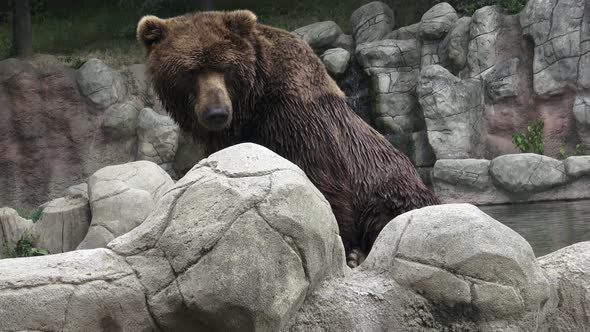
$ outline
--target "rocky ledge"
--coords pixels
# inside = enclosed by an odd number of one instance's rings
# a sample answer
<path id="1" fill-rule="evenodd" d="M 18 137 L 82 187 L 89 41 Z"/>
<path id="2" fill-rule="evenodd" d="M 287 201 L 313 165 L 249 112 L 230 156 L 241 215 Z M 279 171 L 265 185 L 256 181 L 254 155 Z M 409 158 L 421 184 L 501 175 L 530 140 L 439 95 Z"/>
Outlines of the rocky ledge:
<path id="1" fill-rule="evenodd" d="M 89 194 L 92 206 L 98 206 L 100 201 L 135 192 L 147 201 L 159 198 L 143 222 L 127 233 L 111 241 L 106 247 L 39 257 L 0 260 L 0 331 L 38 330 L 83 331 L 123 330 L 128 331 L 172 331 L 185 330 L 232 331 L 304 331 L 315 330 L 364 331 L 387 330 L 420 331 L 460 330 L 465 331 L 531 331 L 554 326 L 579 331 L 589 312 L 583 304 L 590 288 L 590 243 L 581 243 L 537 260 L 529 244 L 518 234 L 469 204 L 448 204 L 411 211 L 396 218 L 382 231 L 366 261 L 356 270 L 347 269 L 337 224 L 328 203 L 298 167 L 265 148 L 252 144 L 242 144 L 221 151 L 200 162 L 174 185 L 167 177 L 141 188 L 134 182 L 142 165 L 134 163 L 129 168 L 107 168 L 91 179 Z M 119 193 L 100 192 L 100 182 L 108 180 L 121 183 Z M 91 219 L 101 221 L 116 211 L 97 209 Z"/>
<path id="2" fill-rule="evenodd" d="M 492 160 L 478 159 L 464 159 L 458 160 L 450 159 L 438 160 L 435 165 L 433 175 L 435 192 L 444 203 L 467 202 L 479 205 L 556 200 L 567 200 L 590 199 L 590 156 L 584 156 L 570 157 L 562 161 L 536 154 L 514 154 L 501 156 Z"/>

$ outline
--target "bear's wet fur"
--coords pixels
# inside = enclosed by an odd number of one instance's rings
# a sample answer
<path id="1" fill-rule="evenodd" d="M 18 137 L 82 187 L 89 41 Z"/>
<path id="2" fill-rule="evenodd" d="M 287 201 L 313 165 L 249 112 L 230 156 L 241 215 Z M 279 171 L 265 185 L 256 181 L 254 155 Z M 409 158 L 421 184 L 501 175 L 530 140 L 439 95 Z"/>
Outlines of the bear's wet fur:
<path id="1" fill-rule="evenodd" d="M 320 60 L 303 40 L 285 31 L 257 23 L 256 16 L 249 10 L 227 12 L 202 12 L 166 19 L 149 16 L 143 18 L 138 25 L 138 38 L 146 48 L 146 66 L 153 80 L 155 90 L 166 109 L 184 131 L 191 132 L 196 140 L 203 143 L 208 154 L 238 143 L 249 142 L 263 145 L 299 166 L 330 203 L 337 220 L 350 267 L 358 265 L 369 250 L 385 225 L 399 214 L 425 206 L 439 204 L 439 200 L 422 182 L 410 160 L 351 110 L 343 93 L 329 75 Z M 219 128 L 212 125 L 213 120 L 217 121 Z"/>

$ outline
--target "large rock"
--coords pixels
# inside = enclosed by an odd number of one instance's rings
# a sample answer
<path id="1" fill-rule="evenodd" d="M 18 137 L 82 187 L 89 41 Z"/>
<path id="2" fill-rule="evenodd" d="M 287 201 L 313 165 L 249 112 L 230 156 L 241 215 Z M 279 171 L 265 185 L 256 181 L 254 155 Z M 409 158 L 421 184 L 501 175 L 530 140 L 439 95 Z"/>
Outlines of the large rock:
<path id="1" fill-rule="evenodd" d="M 76 195 L 74 196 L 68 196 L 56 199 L 44 204 L 42 216 L 40 220 L 35 223 L 32 229 L 32 233 L 35 239 L 35 246 L 49 250 L 50 254 L 60 253 L 75 250 L 85 237 L 87 235 L 91 220 L 90 209 L 88 199 L 82 195 Z"/>
<path id="2" fill-rule="evenodd" d="M 409 68 L 412 69 L 418 69 L 420 64 L 420 46 L 418 41 L 414 39 L 406 40 L 391 40 L 387 40 L 375 41 L 357 45 L 356 53 L 359 63 L 368 73 L 377 73 L 385 69 L 391 69 L 400 68 L 401 70 Z"/>
<path id="3" fill-rule="evenodd" d="M 559 250 L 548 255 L 542 257 L 538 260 L 553 288 L 554 292 L 548 313 L 548 318 L 545 326 L 550 331 L 584 331 L 588 329 L 590 318 L 590 308 L 588 304 L 590 300 L 590 242 L 581 242 Z"/>
<path id="4" fill-rule="evenodd" d="M 562 1 L 551 0 L 547 1 L 529 1 L 520 15 L 520 22 L 525 36 L 530 36 L 534 42 L 533 80 L 535 93 L 545 97 L 565 92 L 577 84 L 580 76 L 582 85 L 587 78 L 581 78 L 582 75 L 590 70 L 584 61 L 580 61 L 580 56 L 588 53 L 583 43 L 590 39 L 588 24 L 588 15 L 586 15 L 588 4 L 583 0 L 568 0 Z"/>
<path id="5" fill-rule="evenodd" d="M 383 39 L 387 34 L 391 32 L 394 26 L 394 12 L 389 6 L 382 2 L 374 1 L 363 6 L 354 11 L 351 16 L 350 21 L 354 39 L 357 45 L 368 42 L 377 41 Z"/>
<path id="6" fill-rule="evenodd" d="M 251 144 L 240 144 L 214 154 L 202 161 L 161 198 L 158 205 L 144 224 L 109 244 L 114 251 L 126 256 L 128 261 L 141 277 L 147 292 L 147 301 L 156 320 L 162 328 L 169 330 L 191 323 L 193 328 L 205 328 L 209 330 L 229 330 L 240 329 L 277 331 L 295 313 L 307 295 L 313 291 L 326 276 L 341 275 L 344 268 L 344 254 L 336 223 L 328 203 L 300 169 L 265 148 Z M 182 311 L 188 313 L 182 317 L 177 314 Z"/>
<path id="7" fill-rule="evenodd" d="M 144 108 L 139 115 L 137 127 L 138 144 L 137 151 L 137 159 L 151 161 L 157 164 L 173 176 L 175 176 L 173 165 L 178 146 L 179 136 L 180 129 L 173 119 L 166 115 L 161 115 L 149 108 Z"/>
<path id="8" fill-rule="evenodd" d="M 350 52 L 342 48 L 337 48 L 333 49 L 329 49 L 322 54 L 321 58 L 329 73 L 336 76 L 341 75 L 346 71 L 348 67 L 350 62 L 351 56 Z"/>
<path id="9" fill-rule="evenodd" d="M 23 234 L 31 229 L 34 223 L 30 220 L 20 217 L 17 211 L 11 208 L 0 208 L 0 258 L 3 258 L 5 247 L 14 248 L 16 244 Z"/>
<path id="10" fill-rule="evenodd" d="M 435 40 L 442 39 L 450 31 L 458 17 L 458 16 L 454 8 L 445 1 L 434 6 L 423 15 L 421 19 L 419 31 L 419 35 L 422 39 L 429 40 Z"/>
<path id="11" fill-rule="evenodd" d="M 83 66 L 77 71 L 77 81 L 83 95 L 89 99 L 98 107 L 105 109 L 114 104 L 123 100 L 125 93 L 125 89 L 121 75 L 116 71 L 105 64 L 101 61 L 93 58 L 85 62 Z"/>
<path id="12" fill-rule="evenodd" d="M 377 129 L 386 134 L 398 134 L 404 132 L 413 132 L 423 129 L 423 121 L 419 112 L 415 94 L 415 89 L 417 82 L 420 59 L 420 44 L 415 40 L 383 40 L 375 42 L 367 43 L 357 46 L 357 59 L 365 71 L 370 75 L 373 87 L 374 99 L 374 115 Z"/>
<path id="13" fill-rule="evenodd" d="M 442 202 L 447 203 L 467 202 L 475 204 L 499 204 L 533 202 L 555 200 L 575 200 L 590 199 L 590 158 L 585 156 L 579 157 L 569 157 L 563 162 L 543 156 L 522 154 L 501 156 L 491 161 L 483 159 L 447 159 L 437 160 L 433 172 L 434 191 Z"/>
<path id="14" fill-rule="evenodd" d="M 506 155 L 495 158 L 491 163 L 490 168 L 490 173 L 494 180 L 501 188 L 513 193 L 537 191 L 542 191 L 552 187 L 564 184 L 567 179 L 563 162 L 541 155 L 529 153 L 524 154 Z"/>
<path id="15" fill-rule="evenodd" d="M 0 330 L 5 331 L 136 331 L 153 331 L 158 329 L 151 316 L 145 298 L 144 290 L 134 271 L 124 258 L 104 249 L 69 252 L 62 254 L 38 257 L 0 260 L 0 312 L 3 316 L 0 320 Z"/>
<path id="16" fill-rule="evenodd" d="M 590 175 L 590 156 L 574 156 L 566 158 L 563 162 L 565 167 L 566 174 L 570 177 L 575 178 L 583 176 L 587 176 Z"/>
<path id="17" fill-rule="evenodd" d="M 317 22 L 310 25 L 299 28 L 293 31 L 293 33 L 299 36 L 314 49 L 321 50 L 329 48 L 342 34 L 341 28 L 333 21 L 326 21 L 324 22 Z"/>
<path id="18" fill-rule="evenodd" d="M 482 132 L 483 128 L 482 113 L 482 105 L 483 101 L 481 83 L 476 80 L 461 80 L 453 75 L 449 71 L 438 65 L 422 68 L 417 88 L 419 102 L 424 114 L 429 141 L 438 159 L 478 158 L 481 153 Z"/>
<path id="19" fill-rule="evenodd" d="M 473 14 L 470 29 L 469 54 L 467 61 L 470 73 L 469 76 L 474 77 L 481 74 L 493 66 L 496 61 L 496 42 L 498 37 L 501 13 L 500 7 L 496 6 L 487 6 L 479 9 Z"/>
<path id="20" fill-rule="evenodd" d="M 128 101 L 123 103 L 115 104 L 108 108 L 104 113 L 102 126 L 107 135 L 111 137 L 120 137 L 135 138 L 140 108 L 139 104 L 136 102 Z"/>
<path id="21" fill-rule="evenodd" d="M 91 224 L 87 234 L 79 245 L 77 249 L 87 249 L 105 247 L 107 243 L 117 237 L 126 233 L 141 224 L 154 208 L 160 197 L 173 185 L 173 181 L 167 173 L 154 163 L 146 161 L 137 161 L 130 163 L 106 167 L 93 174 L 88 180 L 88 189 L 92 218 Z"/>
<path id="22" fill-rule="evenodd" d="M 541 313 L 540 309 L 549 298 L 549 285 L 537 263 L 530 245 L 518 234 L 473 206 L 465 204 L 451 204 L 424 208 L 401 215 L 385 227 L 363 266 L 389 274 L 396 282 L 415 291 L 441 307 L 453 308 L 462 307 L 464 319 L 474 321 L 481 330 L 529 330 L 527 324 L 536 323 Z"/>
<path id="23" fill-rule="evenodd" d="M 376 331 L 380 330 L 413 331 L 535 331 L 543 321 L 550 290 L 549 285 L 536 261 L 530 245 L 519 235 L 473 206 L 464 203 L 429 207 L 412 211 L 397 217 L 383 229 L 365 263 L 344 278 L 329 280 L 307 299 L 288 331 L 320 330 L 324 327 L 340 331 Z"/>
<path id="24" fill-rule="evenodd" d="M 469 34 L 471 22 L 471 17 L 462 17 L 456 21 L 451 31 L 446 36 L 441 45 L 441 54 L 439 54 L 442 63 L 447 63 L 453 73 L 457 73 L 466 66 L 469 49 Z"/>

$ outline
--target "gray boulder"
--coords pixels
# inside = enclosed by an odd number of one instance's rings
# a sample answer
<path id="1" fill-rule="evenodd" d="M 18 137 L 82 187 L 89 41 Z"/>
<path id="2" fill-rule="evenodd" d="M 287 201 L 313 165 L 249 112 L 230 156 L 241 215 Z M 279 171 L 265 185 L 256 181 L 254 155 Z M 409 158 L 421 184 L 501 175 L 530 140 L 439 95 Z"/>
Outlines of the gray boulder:
<path id="1" fill-rule="evenodd" d="M 590 156 L 574 156 L 566 158 L 563 162 L 565 167 L 566 174 L 570 177 L 573 178 L 590 175 Z"/>
<path id="2" fill-rule="evenodd" d="M 453 73 L 457 73 L 466 66 L 469 49 L 469 34 L 471 22 L 471 17 L 462 17 L 456 21 L 451 31 L 446 36 L 441 45 L 441 52 L 439 55 L 441 58 L 441 62 L 447 64 Z"/>
<path id="3" fill-rule="evenodd" d="M 377 41 L 383 39 L 387 34 L 391 32 L 395 24 L 393 11 L 389 6 L 382 2 L 374 1 L 363 6 L 354 11 L 351 16 L 350 21 L 354 39 L 357 45 L 368 42 Z"/>
<path id="4" fill-rule="evenodd" d="M 402 215 L 387 225 L 380 235 L 363 266 L 389 275 L 399 284 L 415 291 L 442 308 L 471 307 L 474 311 L 462 310 L 466 320 L 473 320 L 479 330 L 529 330 L 528 324 L 536 323 L 542 313 L 540 309 L 549 297 L 549 285 L 536 261 L 531 247 L 520 235 L 487 215 L 475 207 L 467 204 L 451 204 L 418 209 Z"/>
<path id="5" fill-rule="evenodd" d="M 382 330 L 415 331 L 533 331 L 544 319 L 545 305 L 550 293 L 549 285 L 536 261 L 530 245 L 517 233 L 488 216 L 475 207 L 467 204 L 452 204 L 429 207 L 412 211 L 397 217 L 383 229 L 367 259 L 361 266 L 342 278 L 328 280 L 307 299 L 287 331 L 333 330 L 344 331 L 377 331 Z"/>
<path id="6" fill-rule="evenodd" d="M 480 82 L 476 80 L 460 80 L 443 67 L 436 65 L 424 67 L 420 74 L 420 78 L 416 89 L 420 105 L 424 114 L 429 141 L 435 152 L 437 159 L 450 159 L 477 158 L 481 152 L 480 146 L 482 141 L 483 122 L 482 91 Z"/>
<path id="7" fill-rule="evenodd" d="M 328 203 L 299 168 L 265 148 L 251 144 L 240 144 L 218 152 L 201 162 L 163 196 L 147 221 L 133 231 L 108 244 L 115 252 L 124 255 L 140 276 L 148 294 L 147 301 L 156 320 L 162 328 L 169 330 L 192 324 L 192 328 L 204 328 L 208 330 L 231 330 L 245 327 L 249 330 L 279 330 L 298 309 L 306 296 L 316 288 L 325 277 L 342 274 L 344 270 L 344 254 L 335 219 Z M 181 311 L 198 314 L 199 321 L 191 320 L 190 315 L 178 316 Z"/>
<path id="8" fill-rule="evenodd" d="M 350 52 L 345 49 L 341 48 L 334 48 L 326 51 L 320 56 L 329 73 L 336 76 L 341 75 L 346 71 L 348 67 L 350 62 L 351 56 Z"/>
<path id="9" fill-rule="evenodd" d="M 429 40 L 435 40 L 442 39 L 451 29 L 453 25 L 458 18 L 458 16 L 454 8 L 445 1 L 434 6 L 430 9 L 422 16 L 419 31 L 419 35 L 422 39 Z"/>
<path id="10" fill-rule="evenodd" d="M 588 73 L 588 66 L 584 66 L 585 60 L 580 61 L 580 56 L 587 53 L 583 45 L 584 41 L 588 40 L 587 20 L 583 14 L 587 8 L 587 3 L 583 0 L 570 0 L 560 1 L 553 0 L 544 2 L 538 1 L 529 1 L 520 15 L 520 21 L 524 35 L 532 37 L 534 43 L 533 80 L 535 93 L 545 97 L 565 92 L 578 82 L 584 84 L 588 78 L 582 78 L 583 73 Z"/>
<path id="11" fill-rule="evenodd" d="M 87 235 L 91 220 L 90 209 L 88 198 L 81 195 L 69 196 L 56 199 L 44 204 L 44 207 L 41 219 L 35 223 L 32 229 L 32 233 L 35 239 L 35 246 L 49 250 L 50 254 L 60 253 L 75 250 L 85 237 Z"/>
<path id="12" fill-rule="evenodd" d="M 341 29 L 334 21 L 325 21 L 323 22 L 317 22 L 310 25 L 299 28 L 293 31 L 293 33 L 299 36 L 315 50 L 322 50 L 330 47 L 343 34 Z"/>
<path id="13" fill-rule="evenodd" d="M 136 160 L 146 160 L 151 161 L 157 164 L 173 176 L 175 176 L 173 165 L 178 146 L 179 135 L 180 129 L 173 119 L 166 115 L 161 115 L 149 108 L 144 108 L 140 113 L 138 119 L 137 130 L 138 142 Z"/>
<path id="14" fill-rule="evenodd" d="M 107 243 L 141 224 L 154 208 L 157 201 L 174 183 L 166 172 L 154 163 L 147 161 L 137 161 L 130 163 L 105 167 L 93 174 L 88 180 L 88 190 L 92 219 L 90 227 L 84 239 L 79 245 L 77 249 L 87 249 L 105 247 Z"/>
<path id="15" fill-rule="evenodd" d="M 125 93 L 125 89 L 121 75 L 116 71 L 105 64 L 101 61 L 93 58 L 86 61 L 82 67 L 77 72 L 76 78 L 80 89 L 83 95 L 87 97 L 95 106 L 104 109 L 124 99 Z"/>
<path id="16" fill-rule="evenodd" d="M 109 137 L 120 138 L 128 138 L 135 137 L 140 107 L 137 102 L 127 101 L 126 102 L 115 104 L 108 108 L 104 113 L 102 125 L 103 129 Z"/>
<path id="17" fill-rule="evenodd" d="M 470 37 L 467 61 L 469 68 L 469 77 L 476 77 L 492 67 L 496 62 L 496 41 L 498 37 L 498 30 L 500 25 L 501 11 L 500 7 L 496 6 L 487 6 L 479 9 L 473 14 L 470 26 Z"/>
<path id="18" fill-rule="evenodd" d="M 503 189 L 513 193 L 529 192 L 534 191 L 542 191 L 552 187 L 564 184 L 567 180 L 564 167 L 564 163 L 549 157 L 541 155 L 529 153 L 523 153 L 524 154 L 504 155 L 493 159 L 490 166 L 490 173 L 497 185 Z"/>
<path id="19" fill-rule="evenodd" d="M 392 69 L 396 68 L 405 69 L 418 69 L 420 65 L 420 44 L 416 39 L 409 40 L 384 40 L 357 45 L 356 54 L 360 65 L 369 73 L 377 73 L 384 69 Z"/>
<path id="20" fill-rule="evenodd" d="M 2 317 L 0 324 L 0 331 L 93 331 L 117 330 L 134 332 L 158 330 L 151 316 L 145 298 L 144 290 L 134 271 L 124 258 L 104 249 L 77 251 L 47 256 L 0 260 L 0 310 Z"/>
<path id="21" fill-rule="evenodd" d="M 587 304 L 590 298 L 590 242 L 581 242 L 562 249 L 542 257 L 538 260 L 548 279 L 553 289 L 553 293 L 548 308 L 548 317 L 545 327 L 550 331 L 584 331 L 588 329 L 588 320 L 590 316 L 590 309 Z"/>

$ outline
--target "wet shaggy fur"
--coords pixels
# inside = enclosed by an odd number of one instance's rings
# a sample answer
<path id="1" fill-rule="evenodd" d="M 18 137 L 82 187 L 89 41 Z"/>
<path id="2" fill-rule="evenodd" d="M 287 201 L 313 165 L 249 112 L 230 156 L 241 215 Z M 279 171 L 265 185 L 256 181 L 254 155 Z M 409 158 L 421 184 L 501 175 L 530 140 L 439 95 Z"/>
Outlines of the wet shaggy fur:
<path id="1" fill-rule="evenodd" d="M 409 159 L 393 147 L 386 139 L 357 116 L 346 103 L 344 95 L 327 73 L 322 63 L 305 42 L 287 32 L 257 23 L 254 15 L 248 11 L 195 13 L 164 20 L 153 17 L 143 18 L 138 27 L 138 37 L 146 48 L 146 65 L 153 79 L 155 89 L 167 110 L 183 129 L 192 133 L 196 139 L 204 143 L 208 154 L 237 143 L 250 142 L 265 146 L 301 167 L 310 179 L 329 201 L 336 217 L 347 254 L 358 249 L 367 254 L 382 228 L 394 217 L 410 210 L 439 203 L 438 199 L 424 186 Z M 196 111 L 199 107 L 197 76 L 207 72 L 223 73 L 228 94 L 231 100 L 232 120 L 224 130 L 210 132 L 198 120 Z"/>

